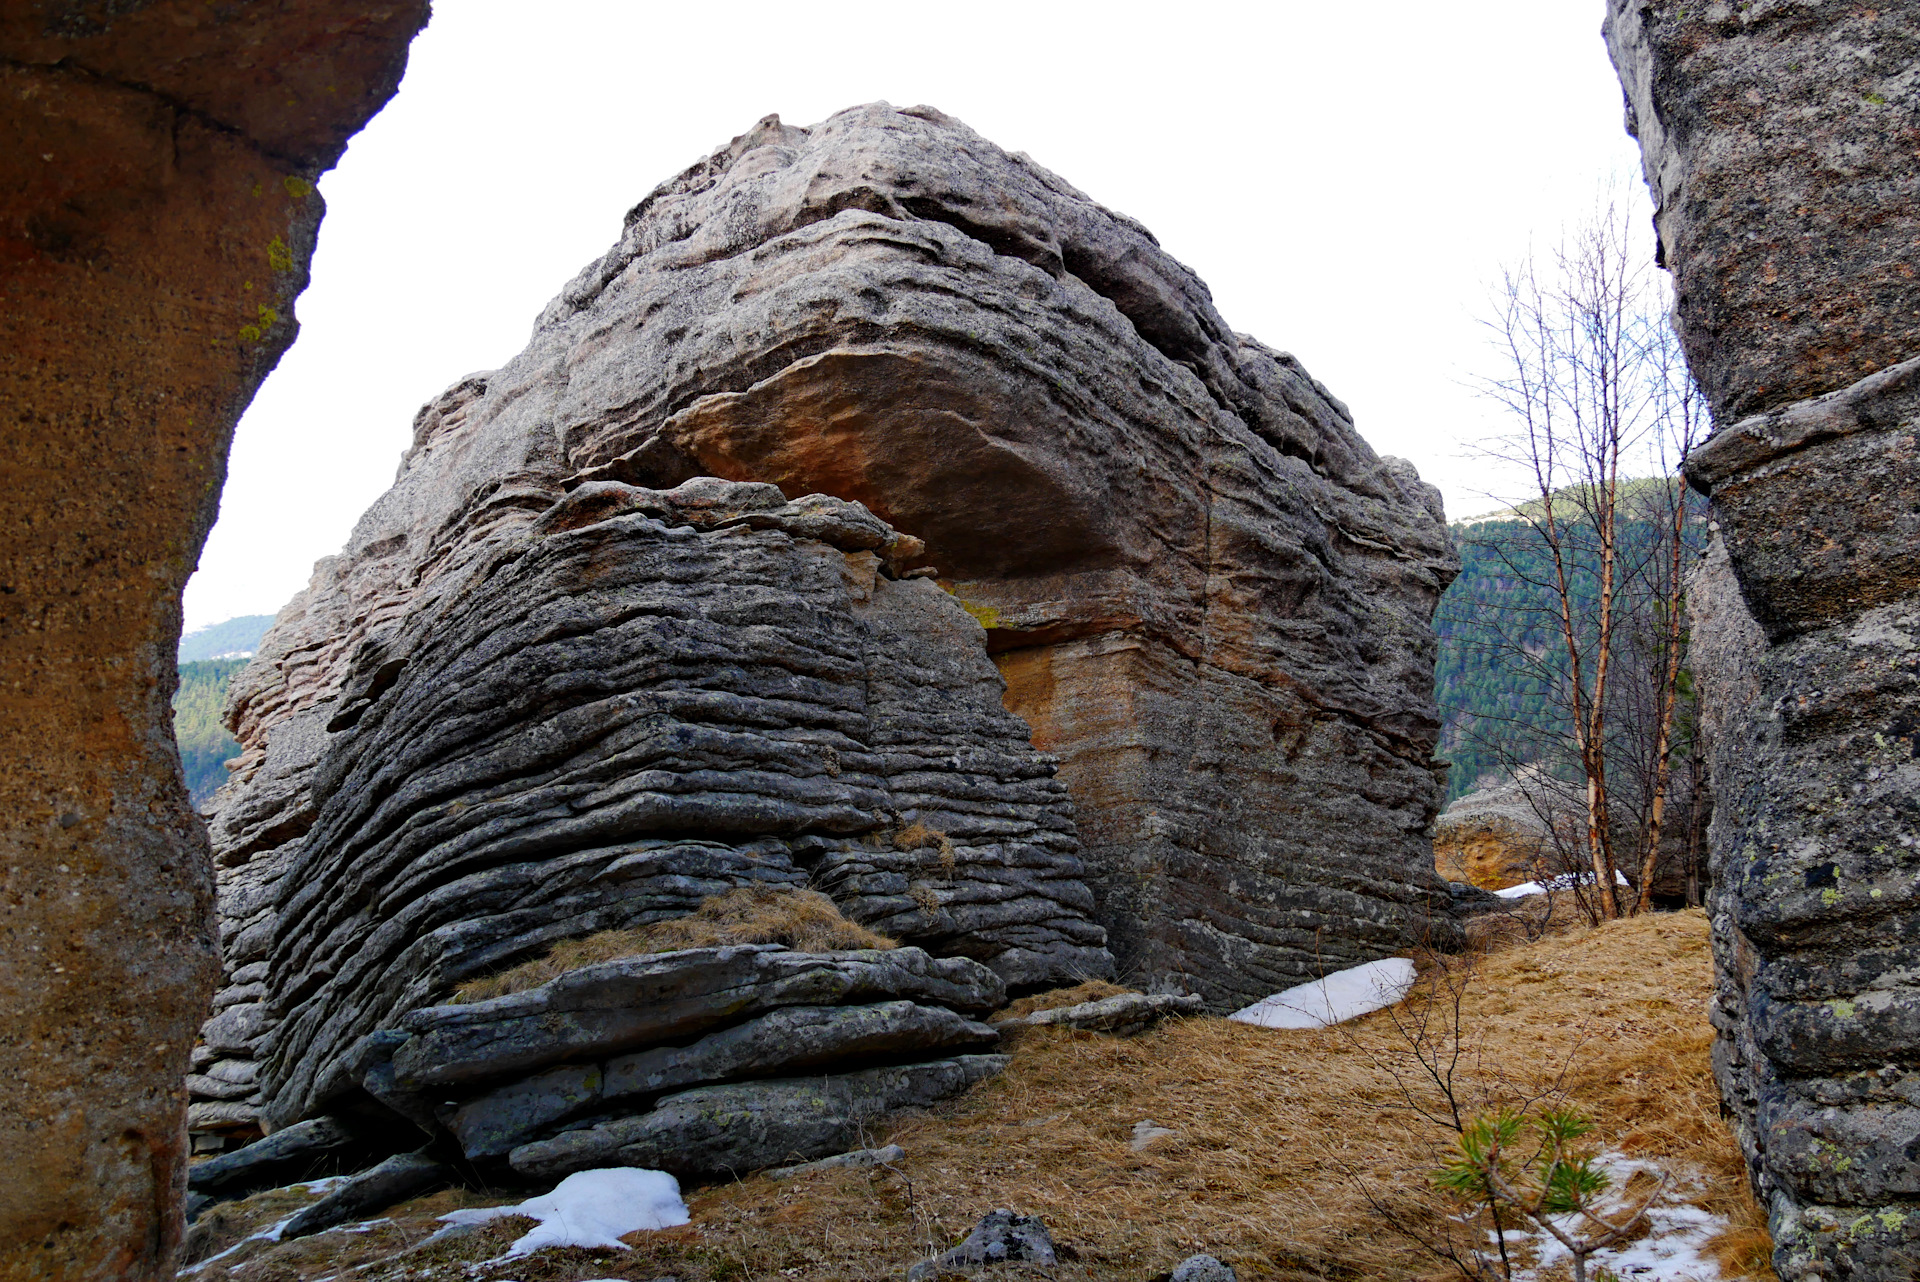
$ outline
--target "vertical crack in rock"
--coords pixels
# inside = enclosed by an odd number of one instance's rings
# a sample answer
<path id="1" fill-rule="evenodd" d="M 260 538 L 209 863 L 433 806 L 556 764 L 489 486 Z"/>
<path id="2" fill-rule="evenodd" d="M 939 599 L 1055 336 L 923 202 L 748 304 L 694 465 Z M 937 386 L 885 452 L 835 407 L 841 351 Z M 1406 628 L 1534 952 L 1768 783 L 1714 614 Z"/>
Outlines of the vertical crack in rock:
<path id="1" fill-rule="evenodd" d="M 1691 588 L 1695 665 L 1705 697 L 1715 804 L 1710 834 L 1717 997 L 1715 1071 L 1758 1191 L 1768 1208 L 1781 1278 L 1909 1279 L 1920 1256 L 1920 979 L 1920 676 L 1920 285 L 1914 249 L 1920 234 L 1920 20 L 1912 6 L 1833 3 L 1673 4 L 1611 0 L 1605 30 L 1644 157 L 1664 259 L 1674 273 L 1680 334 L 1722 426 L 1686 463 L 1688 479 L 1712 498 L 1719 536 Z"/>
<path id="2" fill-rule="evenodd" d="M 1017 988 L 1110 974 L 1231 1008 L 1323 972 L 1453 936 L 1447 893 L 1431 867 L 1433 605 L 1457 568 L 1436 494 L 1404 463 L 1372 454 L 1344 409 L 1293 360 L 1227 328 L 1200 281 L 1139 227 L 933 109 L 872 104 L 803 130 L 770 118 L 636 205 L 616 246 L 567 285 L 507 367 L 466 378 L 422 411 L 400 477 L 281 617 L 233 691 L 228 714 L 245 751 L 211 821 L 227 890 L 228 988 L 197 1065 L 196 1118 L 208 1125 L 278 1124 L 366 1100 L 365 1050 L 464 979 L 507 966 L 560 939 L 676 915 L 736 884 L 813 884 L 856 920 L 933 954 L 975 960 Z"/>

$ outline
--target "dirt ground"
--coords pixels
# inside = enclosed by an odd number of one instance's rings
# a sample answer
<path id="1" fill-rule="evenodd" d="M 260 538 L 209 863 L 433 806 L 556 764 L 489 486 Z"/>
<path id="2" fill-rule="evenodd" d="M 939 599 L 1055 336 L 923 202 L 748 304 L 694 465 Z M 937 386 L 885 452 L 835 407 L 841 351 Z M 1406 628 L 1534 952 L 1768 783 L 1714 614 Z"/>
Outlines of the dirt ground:
<path id="1" fill-rule="evenodd" d="M 1672 1173 L 1680 1200 L 1726 1221 L 1706 1250 L 1724 1279 L 1764 1276 L 1768 1248 L 1763 1215 L 1747 1192 L 1738 1153 L 1721 1119 L 1708 1061 L 1711 972 L 1705 916 L 1698 911 L 1656 915 L 1503 944 L 1463 957 L 1422 959 L 1422 982 L 1404 1005 L 1324 1031 L 1273 1031 L 1213 1018 L 1186 1019 L 1130 1040 L 1044 1028 L 1017 1035 L 1008 1072 L 936 1110 L 899 1119 L 870 1142 L 901 1144 L 907 1156 L 887 1169 L 827 1172 L 779 1183 L 762 1176 L 688 1192 L 689 1226 L 629 1236 L 631 1251 L 549 1250 L 506 1262 L 497 1259 L 531 1222 L 514 1218 L 422 1247 L 447 1209 L 517 1201 L 460 1190 L 397 1207 L 386 1220 L 283 1244 L 254 1239 L 207 1261 L 312 1197 L 295 1189 L 263 1194 L 203 1216 L 191 1276 L 203 1282 L 319 1282 L 322 1278 L 542 1282 L 673 1277 L 683 1282 L 892 1279 L 961 1238 L 984 1213 L 999 1206 L 1042 1217 L 1068 1258 L 1045 1277 L 1148 1280 L 1202 1250 L 1233 1263 L 1241 1279 L 1439 1279 L 1460 1274 L 1407 1236 L 1444 1234 L 1446 1209 L 1427 1181 L 1453 1136 L 1425 1116 L 1450 1112 L 1421 1061 L 1452 1069 L 1455 1097 L 1465 1111 L 1559 1095 L 1595 1116 L 1603 1148 Z M 1136 1151 L 1133 1127 L 1144 1120 L 1176 1132 Z"/>

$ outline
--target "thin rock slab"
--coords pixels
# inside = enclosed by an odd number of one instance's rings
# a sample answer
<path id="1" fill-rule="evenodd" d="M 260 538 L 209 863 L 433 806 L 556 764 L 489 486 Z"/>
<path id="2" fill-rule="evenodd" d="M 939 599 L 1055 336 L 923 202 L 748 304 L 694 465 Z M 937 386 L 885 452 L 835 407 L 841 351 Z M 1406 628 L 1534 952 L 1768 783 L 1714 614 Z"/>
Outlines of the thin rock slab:
<path id="1" fill-rule="evenodd" d="M 883 1147 L 857 1150 L 787 1167 L 776 1168 L 765 1173 L 769 1179 L 779 1181 L 831 1170 L 852 1169 L 865 1169 L 901 1161 L 905 1156 L 905 1149 L 897 1144 L 890 1144 Z"/>
<path id="2" fill-rule="evenodd" d="M 364 1140 L 332 1117 L 321 1117 L 302 1122 L 238 1149 L 190 1166 L 187 1177 L 188 1189 L 217 1201 L 244 1196 L 249 1193 L 288 1184 L 310 1175 L 321 1163 L 362 1146 Z"/>
<path id="3" fill-rule="evenodd" d="M 429 1008 L 409 1013 L 400 1026 L 410 1036 L 391 1053 L 395 1084 L 403 1090 L 482 1082 L 566 1061 L 624 1052 L 702 1033 L 727 1022 L 785 1006 L 850 1004 L 904 998 L 984 1014 L 1004 999 L 1004 983 L 987 967 L 965 958 L 934 958 L 915 948 L 801 954 L 777 945 L 734 945 L 615 960 L 572 971 L 536 989 L 482 1002 Z"/>
<path id="4" fill-rule="evenodd" d="M 1134 1035 L 1167 1018 L 1197 1015 L 1204 1011 L 1206 999 L 1196 994 L 1154 994 L 1126 993 L 1070 1006 L 1033 1012 L 1026 1015 L 994 1022 L 994 1027 L 1003 1031 L 1027 1027 L 1058 1026 L 1123 1036 Z"/>
<path id="5" fill-rule="evenodd" d="M 423 1152 L 396 1155 L 363 1172 L 293 1217 L 281 1231 L 281 1240 L 290 1240 L 363 1219 L 395 1204 L 455 1183 L 456 1177 L 451 1168 Z"/>
<path id="6" fill-rule="evenodd" d="M 700 1088 L 666 1097 L 650 1112 L 573 1130 L 516 1149 L 508 1156 L 513 1169 L 528 1177 L 549 1178 L 596 1167 L 635 1166 L 666 1170 L 686 1180 L 733 1176 L 768 1167 L 810 1160 L 847 1150 L 859 1142 L 867 1128 L 892 1110 L 925 1106 L 961 1093 L 975 1083 L 1003 1070 L 1010 1058 L 1000 1055 L 969 1055 L 911 1065 L 873 1069 L 837 1076 L 742 1083 Z"/>
<path id="7" fill-rule="evenodd" d="M 444 1120 L 471 1160 L 498 1157 L 536 1139 L 562 1121 L 620 1101 L 696 1086 L 741 1079 L 785 1076 L 806 1070 L 907 1055 L 945 1055 L 961 1049 L 988 1047 L 1000 1039 L 995 1029 L 944 1009 L 902 1000 L 857 1007 L 786 1007 L 710 1035 L 684 1047 L 657 1047 L 600 1064 L 564 1065 L 502 1087 L 462 1104 Z"/>

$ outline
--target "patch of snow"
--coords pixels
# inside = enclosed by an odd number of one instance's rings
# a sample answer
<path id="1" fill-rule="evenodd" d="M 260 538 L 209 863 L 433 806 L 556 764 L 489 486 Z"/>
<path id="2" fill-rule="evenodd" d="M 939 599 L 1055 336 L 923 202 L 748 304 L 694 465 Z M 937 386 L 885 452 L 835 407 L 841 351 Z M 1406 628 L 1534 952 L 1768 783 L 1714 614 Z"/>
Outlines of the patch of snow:
<path id="1" fill-rule="evenodd" d="M 1564 876 L 1553 878 L 1545 882 L 1528 882 L 1492 892 L 1501 898 L 1514 899 L 1548 892 L 1569 890 L 1579 885 L 1589 884 L 1592 880 L 1591 875 L 1569 874 Z M 1615 885 L 1626 886 L 1631 885 L 1621 872 L 1615 869 Z"/>
<path id="2" fill-rule="evenodd" d="M 642 1230 L 654 1230 L 688 1223 L 690 1218 L 676 1179 L 663 1171 L 628 1168 L 606 1168 L 578 1172 L 565 1178 L 551 1193 L 511 1206 L 459 1210 L 438 1218 L 451 1225 L 472 1225 L 507 1216 L 526 1216 L 541 1223 L 513 1243 L 501 1260 L 516 1258 L 546 1247 L 568 1246 L 628 1250 L 620 1236 Z"/>
<path id="3" fill-rule="evenodd" d="M 1336 972 L 1316 981 L 1290 988 L 1230 1014 L 1229 1019 L 1262 1027 L 1277 1029 L 1308 1029 L 1326 1027 L 1390 1006 L 1403 1000 L 1415 981 L 1414 963 L 1404 958 L 1390 958 Z"/>
<path id="4" fill-rule="evenodd" d="M 1708 1248 L 1710 1241 L 1729 1226 L 1729 1221 L 1685 1201 L 1689 1190 L 1698 1193 L 1698 1176 L 1672 1181 L 1647 1214 L 1647 1232 L 1636 1240 L 1589 1255 L 1589 1276 L 1605 1267 L 1627 1282 L 1721 1282 L 1724 1276 Z M 1605 1219 L 1617 1223 L 1639 1205 L 1639 1198 L 1625 1195 L 1627 1180 L 1638 1171 L 1660 1174 L 1660 1167 L 1608 1152 L 1597 1163 L 1614 1181 L 1597 1208 Z M 1509 1242 L 1525 1240 L 1534 1250 L 1533 1266 L 1514 1273 L 1515 1282 L 1535 1282 L 1570 1256 L 1568 1250 L 1549 1234 L 1543 1231 L 1531 1234 L 1509 1232 Z M 1566 1216 L 1554 1221 L 1572 1237 L 1583 1232 L 1579 1216 Z"/>
<path id="5" fill-rule="evenodd" d="M 306 1191 L 325 1195 L 331 1192 L 336 1188 L 349 1182 L 354 1177 L 350 1175 L 337 1175 L 303 1182 L 296 1186 Z"/>

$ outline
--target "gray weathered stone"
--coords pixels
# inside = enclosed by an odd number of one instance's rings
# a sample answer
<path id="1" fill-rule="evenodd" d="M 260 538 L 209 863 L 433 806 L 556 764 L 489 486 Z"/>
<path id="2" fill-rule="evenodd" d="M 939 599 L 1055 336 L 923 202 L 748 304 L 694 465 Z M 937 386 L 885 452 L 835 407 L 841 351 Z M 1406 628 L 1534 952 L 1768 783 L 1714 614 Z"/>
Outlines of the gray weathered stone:
<path id="1" fill-rule="evenodd" d="M 993 1027 L 1003 1030 L 1025 1027 L 1062 1026 L 1123 1036 L 1136 1034 L 1166 1018 L 1201 1014 L 1206 1002 L 1198 995 L 1126 993 L 1074 1005 L 1037 1011 L 1023 1016 L 995 1021 Z"/>
<path id="2" fill-rule="evenodd" d="M 969 945 L 1025 975 L 1044 953 L 1056 967 L 1111 967 L 1083 910 L 1065 794 L 1004 709 L 975 623 L 931 582 L 887 580 L 877 551 L 906 545 L 856 505 L 817 499 L 773 503 L 765 487 L 699 481 L 669 494 L 600 481 L 555 494 L 523 537 L 469 551 L 476 564 L 442 570 L 437 608 L 415 599 L 405 662 L 372 645 L 336 700 L 332 747 L 307 784 L 326 803 L 288 848 L 253 856 L 229 877 L 279 861 L 258 920 L 269 964 L 268 1001 L 232 1010 L 274 1015 L 269 1027 L 236 1027 L 227 1054 L 258 1056 L 264 1116 L 275 1125 L 299 1119 L 355 1083 L 346 1059 L 360 1038 L 443 995 L 452 984 L 512 962 L 560 938 L 673 917 L 738 884 L 800 885 L 825 850 L 881 839 L 899 823 L 883 757 L 868 746 L 878 715 L 911 718 L 900 733 L 968 763 L 951 788 L 997 790 L 1001 828 L 1046 841 L 1057 882 L 1003 883 L 999 907 L 1019 929 L 1001 945 Z M 1001 989 L 990 973 L 960 957 L 904 994 L 887 978 L 781 976 L 782 994 L 756 1007 L 748 990 L 728 1010 L 688 1011 L 687 1034 L 744 1013 L 797 1002 L 809 982 L 831 1003 L 923 993 L 935 1001 L 986 1010 Z M 549 1055 L 530 1031 L 521 1068 L 643 1044 L 654 1035 L 645 1019 L 624 1033 L 605 1011 L 575 1018 L 577 1036 Z M 915 652 L 923 661 L 922 698 L 896 691 L 897 711 L 875 709 L 870 656 L 880 650 Z M 974 667 L 973 684 L 946 693 L 936 684 L 941 646 L 973 647 L 946 668 Z M 701 831 L 765 834 L 726 841 L 649 833 Z M 904 953 L 863 964 L 876 977 L 907 965 Z M 394 1059 L 401 1090 L 438 1079 L 412 1080 L 407 1051 Z M 1021 905 L 1056 892 L 1064 897 L 1037 913 Z M 477 1008 L 439 1022 L 474 1024 Z"/>
<path id="3" fill-rule="evenodd" d="M 702 1088 L 666 1096 L 649 1112 L 568 1131 L 515 1149 L 509 1156 L 514 1169 L 527 1176 L 550 1178 L 600 1166 L 619 1165 L 663 1169 L 686 1180 L 737 1175 L 767 1167 L 814 1159 L 848 1149 L 860 1139 L 866 1127 L 893 1110 L 928 1105 L 961 1092 L 1006 1066 L 1006 1056 L 968 1055 L 949 1059 L 821 1077 L 736 1083 Z"/>
<path id="4" fill-rule="evenodd" d="M 244 1147 L 194 1164 L 188 1169 L 187 1184 L 190 1191 L 226 1199 L 290 1183 L 314 1174 L 327 1159 L 363 1149 L 365 1140 L 334 1119 L 323 1117 L 298 1123 Z"/>
<path id="5" fill-rule="evenodd" d="M 900 1161 L 905 1157 L 905 1149 L 896 1143 L 879 1148 L 856 1150 L 791 1166 L 772 1169 L 766 1172 L 767 1177 L 774 1180 L 785 1180 L 830 1170 L 849 1169 L 863 1169 Z"/>
<path id="6" fill-rule="evenodd" d="M 929 1282 L 951 1272 L 960 1272 L 1009 1263 L 1023 1263 L 1044 1267 L 1058 1264 L 1055 1246 L 1043 1222 L 1037 1216 L 1022 1216 L 1005 1209 L 998 1209 L 987 1214 L 962 1242 L 934 1259 L 914 1265 L 908 1274 L 909 1282 Z"/>
<path id="7" fill-rule="evenodd" d="M 1232 1267 L 1210 1255 L 1197 1254 L 1184 1260 L 1171 1271 L 1170 1282 L 1237 1282 L 1237 1277 Z"/>
<path id="8" fill-rule="evenodd" d="M 792 952 L 775 945 L 740 945 L 622 959 L 574 970 L 539 988 L 487 1001 L 422 1009 L 407 1015 L 400 1027 L 411 1036 L 392 1053 L 397 1085 L 408 1090 L 497 1079 L 565 1060 L 608 1055 L 699 1034 L 717 1026 L 783 1006 L 852 1004 L 905 997 L 979 1012 L 992 1008 L 1004 990 L 990 970 L 965 958 L 932 958 L 920 949 L 868 950 L 819 954 Z"/>
<path id="9" fill-rule="evenodd" d="M 422 1152 L 398 1154 L 356 1175 L 318 1201 L 302 1209 L 281 1229 L 280 1240 L 290 1240 L 365 1219 L 391 1206 L 457 1182 L 454 1170 Z"/>
<path id="10" fill-rule="evenodd" d="M 1686 463 L 1689 480 L 1712 497 L 1720 535 L 1692 583 L 1693 667 L 1700 680 L 1716 806 L 1709 836 L 1717 975 L 1715 1071 L 1773 1232 L 1775 1269 L 1789 1282 L 1838 1276 L 1873 1282 L 1910 1278 L 1920 1251 L 1915 1152 L 1920 1150 L 1920 909 L 1920 523 L 1920 467 L 1920 286 L 1912 251 L 1920 225 L 1920 81 L 1920 18 L 1910 5 L 1852 5 L 1833 0 L 1692 5 L 1611 0 L 1606 33 L 1641 142 L 1689 359 L 1722 423 Z"/>
<path id="11" fill-rule="evenodd" d="M 664 1046 L 590 1065 L 566 1065 L 515 1082 L 463 1103 L 445 1121 L 470 1159 L 498 1157 L 548 1131 L 564 1119 L 629 1100 L 710 1083 L 790 1075 L 797 1072 L 907 1056 L 941 1057 L 963 1048 L 988 1046 L 999 1040 L 996 1030 L 941 1008 L 896 1000 L 873 1005 L 838 1007 L 788 1006 L 709 1035 L 685 1047 Z"/>
<path id="12" fill-rule="evenodd" d="M 421 411 L 401 477 L 283 615 L 234 690 L 231 714 L 245 754 L 212 824 L 231 885 L 262 861 L 273 893 L 233 930 L 247 960 L 270 956 L 272 1029 L 254 1046 L 267 1122 L 302 1116 L 348 1086 L 341 1058 L 365 1034 L 557 939 L 685 912 L 671 875 L 704 849 L 703 889 L 806 874 L 854 917 L 908 943 L 979 960 L 1019 987 L 1111 973 L 1104 923 L 1145 987 L 1187 982 L 1223 1010 L 1335 966 L 1371 960 L 1452 928 L 1425 836 L 1434 809 L 1431 609 L 1455 567 L 1435 494 L 1403 463 L 1374 456 L 1342 407 L 1293 360 L 1230 331 L 1195 278 L 1139 227 L 934 110 L 874 104 L 802 131 L 769 120 L 651 195 L 631 213 L 617 246 L 568 285 L 508 367 L 465 379 Z M 305 715 L 327 735 L 310 759 L 278 728 Z M 1091 880 L 1080 858 L 1074 807 L 1098 836 Z"/>

